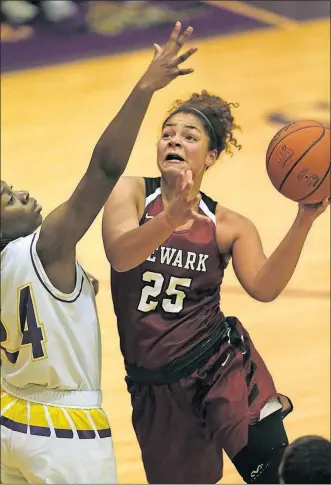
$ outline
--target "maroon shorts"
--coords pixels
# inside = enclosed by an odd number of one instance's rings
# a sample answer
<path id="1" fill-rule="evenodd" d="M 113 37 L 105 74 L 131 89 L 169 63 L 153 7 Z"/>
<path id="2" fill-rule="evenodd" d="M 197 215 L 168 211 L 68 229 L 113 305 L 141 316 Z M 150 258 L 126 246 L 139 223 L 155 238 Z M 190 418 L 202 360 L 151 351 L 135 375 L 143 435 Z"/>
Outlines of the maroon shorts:
<path id="1" fill-rule="evenodd" d="M 185 483 L 215 483 L 221 479 L 223 466 L 222 449 L 226 452 L 231 460 L 248 442 L 248 426 L 257 422 L 262 408 L 270 400 L 278 396 L 273 380 L 262 359 L 256 350 L 246 330 L 237 321 L 237 331 L 244 337 L 245 347 L 232 347 L 228 342 L 221 345 L 219 349 L 204 365 L 189 376 L 181 379 L 176 383 L 164 385 L 140 385 L 127 378 L 128 388 L 131 395 L 133 410 L 132 420 L 141 450 L 146 475 L 149 483 L 170 483 L 174 484 Z"/>

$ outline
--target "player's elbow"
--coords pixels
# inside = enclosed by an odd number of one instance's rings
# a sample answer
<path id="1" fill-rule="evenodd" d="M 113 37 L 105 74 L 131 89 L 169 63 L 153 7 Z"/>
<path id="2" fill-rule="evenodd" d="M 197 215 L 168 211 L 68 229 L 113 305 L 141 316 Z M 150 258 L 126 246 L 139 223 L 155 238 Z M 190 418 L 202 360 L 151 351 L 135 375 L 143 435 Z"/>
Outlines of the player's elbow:
<path id="1" fill-rule="evenodd" d="M 258 291 L 254 292 L 253 297 L 257 301 L 265 303 L 269 303 L 275 301 L 279 296 L 282 292 L 282 290 L 268 290 L 266 287 L 265 289 Z"/>
<path id="2" fill-rule="evenodd" d="M 113 270 L 119 273 L 121 273 L 129 271 L 131 269 L 133 269 L 129 266 L 124 264 L 117 264 L 116 261 L 114 265 L 114 263 L 110 263 L 111 266 Z"/>
<path id="3" fill-rule="evenodd" d="M 117 181 L 122 175 L 125 169 L 125 164 L 121 163 L 117 157 L 112 153 L 108 150 L 105 150 L 97 145 L 94 150 L 91 161 L 90 167 L 97 167 L 108 179 Z"/>
<path id="4" fill-rule="evenodd" d="M 111 181 L 113 181 L 117 182 L 123 174 L 124 170 L 124 167 L 115 163 L 111 164 L 108 161 L 104 163 L 100 163 L 100 167 L 105 176 Z"/>
<path id="5" fill-rule="evenodd" d="M 105 248 L 105 251 L 106 257 L 112 269 L 119 273 L 128 271 L 133 268 L 128 264 L 128 261 L 124 258 L 117 256 L 113 251 L 111 252 Z"/>
<path id="6" fill-rule="evenodd" d="M 273 301 L 276 300 L 279 295 L 277 293 L 276 295 L 270 294 L 258 294 L 254 295 L 251 295 L 254 299 L 260 302 L 264 303 L 268 303 Z"/>
<path id="7" fill-rule="evenodd" d="M 264 303 L 268 303 L 273 301 L 277 299 L 281 292 L 282 291 L 279 291 L 271 290 L 267 288 L 249 287 L 244 288 L 249 295 L 250 296 L 257 301 Z"/>

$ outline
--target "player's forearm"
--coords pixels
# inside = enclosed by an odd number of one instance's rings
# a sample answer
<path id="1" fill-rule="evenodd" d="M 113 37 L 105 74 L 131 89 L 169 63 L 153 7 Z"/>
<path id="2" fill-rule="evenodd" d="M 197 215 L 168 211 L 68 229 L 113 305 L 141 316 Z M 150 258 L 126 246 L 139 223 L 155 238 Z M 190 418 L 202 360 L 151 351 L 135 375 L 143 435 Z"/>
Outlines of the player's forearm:
<path id="1" fill-rule="evenodd" d="M 98 141 L 94 150 L 91 162 L 90 167 L 96 166 L 96 168 L 101 168 L 108 177 L 119 177 L 125 169 L 133 148 L 143 120 L 153 95 L 153 91 L 139 81 L 124 104 L 119 112 L 106 129 Z"/>
<path id="2" fill-rule="evenodd" d="M 258 300 L 267 302 L 272 301 L 277 298 L 287 285 L 293 274 L 297 265 L 305 242 L 308 234 L 312 226 L 312 222 L 302 218 L 298 215 L 288 233 L 270 257 L 266 261 L 256 276 L 254 283 L 254 294 Z"/>
<path id="3" fill-rule="evenodd" d="M 162 212 L 146 223 L 120 236 L 113 245 L 110 251 L 105 244 L 105 251 L 108 259 L 113 268 L 119 272 L 124 272 L 134 268 L 142 263 L 171 235 L 174 230 L 168 219 L 166 212 Z"/>

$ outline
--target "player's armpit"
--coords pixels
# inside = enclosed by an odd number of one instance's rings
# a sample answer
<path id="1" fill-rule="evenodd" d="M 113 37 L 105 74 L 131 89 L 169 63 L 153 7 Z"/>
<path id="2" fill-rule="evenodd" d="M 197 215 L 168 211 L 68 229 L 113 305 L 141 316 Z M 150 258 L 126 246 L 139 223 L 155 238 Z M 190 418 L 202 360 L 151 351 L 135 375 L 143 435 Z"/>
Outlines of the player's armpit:
<path id="1" fill-rule="evenodd" d="M 95 296 L 98 294 L 99 290 L 99 281 L 92 275 L 86 271 L 85 273 L 93 287 L 94 292 Z"/>
<path id="2" fill-rule="evenodd" d="M 117 260 L 122 257 L 121 244 L 120 237 L 124 234 L 139 226 L 139 221 L 143 213 L 143 203 L 145 194 L 144 179 L 139 177 L 128 177 L 121 177 L 105 205 L 102 223 L 102 234 L 104 247 L 106 256 L 109 262 L 116 267 Z"/>

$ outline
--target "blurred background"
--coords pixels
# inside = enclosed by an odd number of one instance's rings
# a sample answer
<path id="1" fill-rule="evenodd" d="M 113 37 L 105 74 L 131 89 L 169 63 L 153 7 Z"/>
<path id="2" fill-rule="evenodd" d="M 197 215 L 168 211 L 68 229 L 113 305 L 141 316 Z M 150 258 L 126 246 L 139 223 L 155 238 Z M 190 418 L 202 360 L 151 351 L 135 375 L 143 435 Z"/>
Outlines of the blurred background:
<path id="1" fill-rule="evenodd" d="M 179 79 L 155 95 L 145 119 L 126 172 L 131 175 L 156 176 L 155 147 L 162 121 L 174 99 L 189 97 L 192 92 L 206 89 L 240 105 L 234 113 L 243 130 L 237 136 L 244 148 L 231 158 L 224 155 L 205 178 L 202 189 L 222 204 L 251 218 L 258 228 L 267 254 L 272 252 L 288 230 L 296 214 L 296 204 L 277 194 L 265 172 L 265 152 L 271 137 L 285 124 L 298 119 L 313 119 L 330 124 L 330 1 L 143 1 L 1 0 L 1 178 L 18 188 L 27 189 L 43 206 L 45 215 L 69 197 L 86 169 L 95 144 L 105 127 L 117 112 L 151 59 L 153 42 L 163 43 L 176 19 L 196 29 L 191 44 L 199 46 L 199 51 L 189 63 L 196 71 L 191 76 Z M 288 287 L 277 301 L 267 304 L 255 302 L 243 292 L 230 267 L 227 271 L 222 292 L 222 305 L 225 313 L 237 315 L 246 326 L 272 373 L 279 391 L 289 395 L 294 403 L 294 412 L 286 419 L 290 440 L 305 434 L 318 434 L 330 438 L 330 211 L 317 220 L 309 236 L 296 272 Z M 124 367 L 119 349 L 116 325 L 109 288 L 109 271 L 101 241 L 100 216 L 79 245 L 79 258 L 83 265 L 100 280 L 100 292 L 97 299 L 103 338 L 103 373 L 104 407 L 111 420 L 117 456 L 120 483 L 147 483 L 132 425 L 130 403 L 124 381 Z M 242 483 L 237 473 L 225 457 L 224 483 Z"/>

